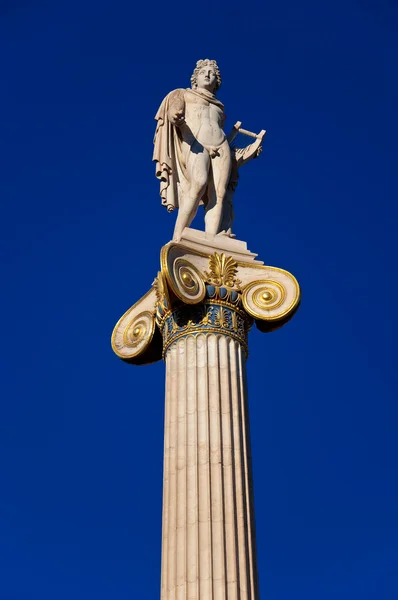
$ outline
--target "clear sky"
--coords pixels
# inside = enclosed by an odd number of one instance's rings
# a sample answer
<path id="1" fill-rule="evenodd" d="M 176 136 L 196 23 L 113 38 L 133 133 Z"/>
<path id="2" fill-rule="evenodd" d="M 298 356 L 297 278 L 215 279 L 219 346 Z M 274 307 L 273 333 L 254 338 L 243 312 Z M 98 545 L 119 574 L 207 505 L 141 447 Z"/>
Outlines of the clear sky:
<path id="1" fill-rule="evenodd" d="M 248 366 L 261 596 L 268 600 L 389 600 L 398 598 L 397 349 L 397 202 L 398 4 L 392 0 L 196 2 L 183 3 L 74 0 L 4 0 L 0 3 L 1 109 L 0 172 L 2 271 L 1 313 L 2 317 L 0 451 L 0 600 L 131 600 L 159 598 L 163 437 L 164 364 L 136 368 L 122 363 L 110 350 L 110 334 L 119 316 L 149 288 L 159 268 L 159 250 L 171 237 L 175 219 L 161 205 L 151 157 L 155 114 L 163 97 L 174 88 L 188 86 L 197 59 L 216 58 L 224 80 L 218 96 L 226 105 L 227 131 L 239 119 L 248 130 L 268 129 L 262 156 L 243 168 L 235 199 L 236 233 L 265 263 L 291 270 L 302 285 L 302 306 L 287 327 L 268 335 L 252 330 Z"/>

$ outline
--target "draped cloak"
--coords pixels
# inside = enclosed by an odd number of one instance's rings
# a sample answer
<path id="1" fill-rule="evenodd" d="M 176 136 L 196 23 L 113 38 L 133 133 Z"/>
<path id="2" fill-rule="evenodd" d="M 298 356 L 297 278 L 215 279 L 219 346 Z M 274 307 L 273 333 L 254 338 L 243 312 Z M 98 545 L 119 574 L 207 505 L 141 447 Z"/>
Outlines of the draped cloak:
<path id="1" fill-rule="evenodd" d="M 206 90 L 176 89 L 168 94 L 162 102 L 155 117 L 157 124 L 154 139 L 154 145 L 153 160 L 156 164 L 156 176 L 160 181 L 160 194 L 162 203 L 170 212 L 179 207 L 179 197 L 184 189 L 188 189 L 189 185 L 182 145 L 184 140 L 178 127 L 173 124 L 169 117 L 171 108 L 178 110 L 184 110 L 185 105 L 184 94 L 188 91 L 218 106 L 223 110 L 224 106 L 215 96 Z M 191 142 L 195 140 L 193 136 Z"/>

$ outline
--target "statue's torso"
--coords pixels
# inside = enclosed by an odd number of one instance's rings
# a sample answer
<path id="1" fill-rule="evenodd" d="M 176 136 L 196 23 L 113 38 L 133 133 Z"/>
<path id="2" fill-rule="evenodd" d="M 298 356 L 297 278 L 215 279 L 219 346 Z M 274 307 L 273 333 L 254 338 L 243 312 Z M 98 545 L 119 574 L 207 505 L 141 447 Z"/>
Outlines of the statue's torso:
<path id="1" fill-rule="evenodd" d="M 226 137 L 222 127 L 224 116 L 222 108 L 207 100 L 187 90 L 184 95 L 185 105 L 185 119 L 186 123 L 192 132 L 195 138 L 206 148 L 210 148 L 219 147 L 225 141 Z"/>

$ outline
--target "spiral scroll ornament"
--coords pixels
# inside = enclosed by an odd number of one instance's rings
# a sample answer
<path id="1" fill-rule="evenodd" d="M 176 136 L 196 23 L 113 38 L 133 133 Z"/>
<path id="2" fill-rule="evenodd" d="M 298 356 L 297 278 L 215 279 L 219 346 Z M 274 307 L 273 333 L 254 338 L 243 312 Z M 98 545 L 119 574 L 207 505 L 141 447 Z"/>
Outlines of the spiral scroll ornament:
<path id="1" fill-rule="evenodd" d="M 246 286 L 243 293 L 243 304 L 246 311 L 256 319 L 270 321 L 274 321 L 282 319 L 288 315 L 294 308 L 297 301 L 296 296 L 292 296 L 281 282 L 271 279 L 266 280 L 254 281 Z"/>
<path id="2" fill-rule="evenodd" d="M 123 333 L 123 341 L 125 348 L 129 348 L 128 357 L 133 358 L 143 352 L 150 343 L 154 334 L 155 320 L 150 312 L 146 311 L 140 313 L 131 320 L 126 327 Z"/>
<path id="3" fill-rule="evenodd" d="M 195 304 L 202 301 L 205 295 L 205 286 L 204 281 L 199 271 L 194 265 L 182 258 L 176 258 L 173 264 L 171 276 L 172 276 L 173 291 L 174 291 L 179 299 L 188 304 Z"/>

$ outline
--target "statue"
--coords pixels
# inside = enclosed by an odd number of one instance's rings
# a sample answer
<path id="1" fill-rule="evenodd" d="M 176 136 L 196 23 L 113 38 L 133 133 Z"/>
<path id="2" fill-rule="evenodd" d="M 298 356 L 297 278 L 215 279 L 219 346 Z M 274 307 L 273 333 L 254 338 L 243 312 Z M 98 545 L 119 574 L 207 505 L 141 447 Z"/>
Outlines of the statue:
<path id="1" fill-rule="evenodd" d="M 239 167 L 260 154 L 265 131 L 255 134 L 241 128 L 241 122 L 237 122 L 229 136 L 224 133 L 223 128 L 225 120 L 224 106 L 216 97 L 216 93 L 222 83 L 217 61 L 207 59 L 198 61 L 191 79 L 192 89 L 175 89 L 165 97 L 155 117 L 157 124 L 154 140 L 154 150 L 153 159 L 156 163 L 156 176 L 160 181 L 160 194 L 162 202 L 169 212 L 179 208 L 173 236 L 174 241 L 180 241 L 184 228 L 189 227 L 197 212 L 199 205 L 203 203 L 205 210 L 205 232 L 214 235 L 220 234 L 235 237 L 231 229 L 233 218 L 232 197 L 237 185 Z M 254 137 L 255 142 L 243 148 L 237 148 L 232 144 L 238 133 Z"/>

